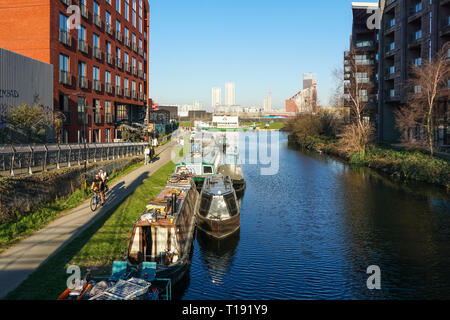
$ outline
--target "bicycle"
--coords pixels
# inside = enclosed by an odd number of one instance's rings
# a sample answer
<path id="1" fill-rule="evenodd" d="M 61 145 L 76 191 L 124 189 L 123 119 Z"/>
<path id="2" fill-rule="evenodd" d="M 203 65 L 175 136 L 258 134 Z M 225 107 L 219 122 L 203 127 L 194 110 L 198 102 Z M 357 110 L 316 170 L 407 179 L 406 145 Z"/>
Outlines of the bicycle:
<path id="1" fill-rule="evenodd" d="M 99 204 L 101 204 L 101 197 L 99 192 L 95 191 L 94 190 L 94 194 L 92 198 L 91 199 L 90 204 L 90 208 L 92 212 L 94 212 L 96 211 Z"/>

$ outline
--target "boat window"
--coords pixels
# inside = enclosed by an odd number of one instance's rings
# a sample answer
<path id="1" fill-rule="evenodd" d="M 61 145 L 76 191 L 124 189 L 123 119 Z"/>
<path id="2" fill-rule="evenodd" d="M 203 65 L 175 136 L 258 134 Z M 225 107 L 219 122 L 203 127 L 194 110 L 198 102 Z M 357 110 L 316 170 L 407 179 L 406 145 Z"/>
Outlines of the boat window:
<path id="1" fill-rule="evenodd" d="M 229 193 L 231 194 L 224 195 L 224 198 L 229 212 L 230 216 L 234 216 L 238 214 L 238 209 L 236 204 L 236 200 L 233 193 Z"/>
<path id="2" fill-rule="evenodd" d="M 212 198 L 213 198 L 211 195 L 207 194 L 202 194 L 202 196 L 199 209 L 199 213 L 203 216 L 207 216 L 208 213 L 211 206 Z"/>
<path id="3" fill-rule="evenodd" d="M 212 166 L 204 166 L 204 174 L 212 174 L 213 172 Z"/>
<path id="4" fill-rule="evenodd" d="M 231 215 L 230 214 L 226 204 L 223 196 L 214 196 L 213 200 L 211 204 L 210 210 L 209 212 L 211 217 L 216 218 L 227 218 Z"/>

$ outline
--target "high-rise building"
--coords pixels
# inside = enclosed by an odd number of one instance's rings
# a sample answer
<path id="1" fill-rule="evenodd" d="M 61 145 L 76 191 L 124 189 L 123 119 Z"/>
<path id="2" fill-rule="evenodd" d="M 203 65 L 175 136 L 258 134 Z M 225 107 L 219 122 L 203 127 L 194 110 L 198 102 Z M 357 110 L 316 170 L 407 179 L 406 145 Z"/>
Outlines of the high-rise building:
<path id="1" fill-rule="evenodd" d="M 149 5 L 147 0 L 71 0 L 0 0 L 0 47 L 53 65 L 53 91 L 54 109 L 61 112 L 66 116 L 61 134 L 62 142 L 107 142 L 120 137 L 119 125 L 123 124 L 144 123 L 146 115 L 148 84 L 147 74 L 148 66 L 149 20 Z M 80 24 L 78 28 L 69 27 L 73 19 L 67 8 L 71 3 L 80 7 Z"/>
<path id="2" fill-rule="evenodd" d="M 236 104 L 235 101 L 235 83 L 231 83 L 231 82 L 225 84 L 225 105 L 228 106 L 232 106 Z"/>
<path id="3" fill-rule="evenodd" d="M 219 88 L 215 87 L 217 88 L 212 88 L 212 96 L 211 107 L 213 112 L 218 107 L 222 105 L 221 88 Z"/>
<path id="4" fill-rule="evenodd" d="M 265 112 L 270 112 L 272 110 L 271 103 L 271 91 L 269 91 L 268 96 L 265 100 L 264 98 L 263 107 Z"/>
<path id="5" fill-rule="evenodd" d="M 395 127 L 395 110 L 407 103 L 408 90 L 405 85 L 411 76 L 411 65 L 421 66 L 422 62 L 431 58 L 450 41 L 450 0 L 435 0 L 431 1 L 421 0 L 382 0 L 379 4 L 383 13 L 379 41 L 379 79 L 378 130 L 379 141 L 398 141 L 400 136 Z M 438 102 L 439 121 L 442 121 L 436 126 L 441 128 L 441 133 L 437 134 L 438 144 L 450 145 L 450 128 L 448 98 Z M 448 55 L 450 59 L 450 49 Z"/>

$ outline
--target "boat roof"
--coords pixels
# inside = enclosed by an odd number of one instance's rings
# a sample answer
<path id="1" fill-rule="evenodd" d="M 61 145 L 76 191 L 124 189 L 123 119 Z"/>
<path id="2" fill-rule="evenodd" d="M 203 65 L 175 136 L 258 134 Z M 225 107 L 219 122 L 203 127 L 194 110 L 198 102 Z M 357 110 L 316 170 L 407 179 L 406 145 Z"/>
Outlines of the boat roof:
<path id="1" fill-rule="evenodd" d="M 206 193 L 214 195 L 222 195 L 227 194 L 231 192 L 233 192 L 233 186 L 230 177 L 221 175 L 212 175 L 214 176 L 209 176 L 205 178 L 205 181 L 203 187 L 203 192 Z"/>

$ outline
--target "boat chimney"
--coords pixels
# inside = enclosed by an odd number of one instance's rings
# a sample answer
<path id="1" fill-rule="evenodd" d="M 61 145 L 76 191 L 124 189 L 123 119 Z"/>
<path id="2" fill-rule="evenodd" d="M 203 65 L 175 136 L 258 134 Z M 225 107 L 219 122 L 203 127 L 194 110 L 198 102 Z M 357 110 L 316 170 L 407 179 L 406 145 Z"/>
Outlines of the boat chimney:
<path id="1" fill-rule="evenodd" d="M 177 207 L 177 195 L 176 193 L 172 193 L 172 213 L 174 216 L 177 210 L 176 205 Z"/>

